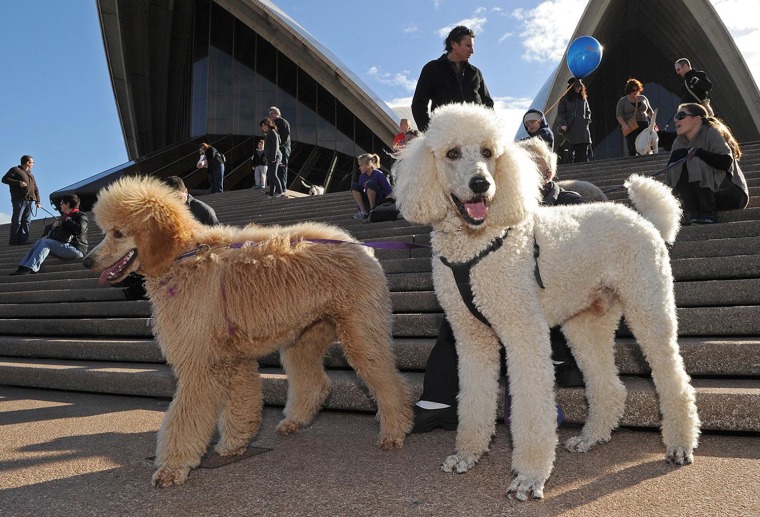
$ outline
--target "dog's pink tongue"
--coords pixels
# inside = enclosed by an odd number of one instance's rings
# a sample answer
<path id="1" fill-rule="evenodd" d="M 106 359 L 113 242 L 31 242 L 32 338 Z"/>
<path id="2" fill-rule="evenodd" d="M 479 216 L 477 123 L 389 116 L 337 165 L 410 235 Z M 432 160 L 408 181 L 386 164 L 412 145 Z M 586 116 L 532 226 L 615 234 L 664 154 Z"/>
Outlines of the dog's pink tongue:
<path id="1" fill-rule="evenodd" d="M 465 207 L 469 216 L 475 220 L 479 220 L 485 218 L 487 212 L 487 208 L 484 202 L 482 200 L 475 203 L 465 203 Z"/>
<path id="2" fill-rule="evenodd" d="M 99 279 L 99 285 L 103 285 L 108 282 L 108 277 L 111 273 L 113 270 L 117 269 L 117 266 L 111 266 L 103 271 L 100 276 Z"/>

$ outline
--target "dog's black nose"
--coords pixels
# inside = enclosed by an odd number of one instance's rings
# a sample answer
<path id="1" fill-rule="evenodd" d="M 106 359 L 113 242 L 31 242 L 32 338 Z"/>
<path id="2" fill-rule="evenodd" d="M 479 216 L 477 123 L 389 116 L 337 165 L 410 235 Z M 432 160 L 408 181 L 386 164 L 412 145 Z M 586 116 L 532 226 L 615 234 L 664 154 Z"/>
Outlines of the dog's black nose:
<path id="1" fill-rule="evenodd" d="M 83 266 L 83 267 L 87 269 L 91 269 L 92 263 L 93 262 L 89 255 L 85 257 L 84 258 L 82 262 Z"/>
<path id="2" fill-rule="evenodd" d="M 471 179 L 469 183 L 469 187 L 473 192 L 477 194 L 481 194 L 487 191 L 490 186 L 490 182 L 485 178 L 481 176 L 476 176 Z"/>

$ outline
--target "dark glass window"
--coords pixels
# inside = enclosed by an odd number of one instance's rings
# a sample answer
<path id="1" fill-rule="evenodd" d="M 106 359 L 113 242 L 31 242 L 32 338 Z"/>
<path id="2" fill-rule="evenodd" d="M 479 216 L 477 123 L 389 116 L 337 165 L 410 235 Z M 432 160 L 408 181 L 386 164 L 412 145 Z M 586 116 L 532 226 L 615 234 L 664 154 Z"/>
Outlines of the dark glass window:
<path id="1" fill-rule="evenodd" d="M 280 89 L 294 97 L 297 95 L 298 75 L 298 68 L 295 63 L 281 53 L 278 52 L 278 57 L 277 84 Z"/>
<path id="2" fill-rule="evenodd" d="M 260 36 L 256 34 L 256 71 L 266 79 L 273 83 L 276 83 L 277 77 L 277 49 L 266 40 Z"/>

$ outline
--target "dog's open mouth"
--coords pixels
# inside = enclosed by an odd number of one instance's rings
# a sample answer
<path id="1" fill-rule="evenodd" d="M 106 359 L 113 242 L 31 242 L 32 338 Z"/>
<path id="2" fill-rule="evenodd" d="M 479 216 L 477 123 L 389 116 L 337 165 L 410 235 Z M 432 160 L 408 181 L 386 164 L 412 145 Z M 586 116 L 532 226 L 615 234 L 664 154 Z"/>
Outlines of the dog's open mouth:
<path id="1" fill-rule="evenodd" d="M 486 199 L 482 197 L 476 197 L 464 202 L 452 193 L 451 197 L 460 213 L 461 217 L 469 224 L 474 225 L 480 225 L 485 221 L 488 210 Z"/>
<path id="2" fill-rule="evenodd" d="M 120 278 L 125 270 L 134 260 L 137 256 L 137 249 L 132 249 L 119 260 L 101 273 L 99 280 L 99 284 L 102 285 L 108 282 L 112 282 Z"/>

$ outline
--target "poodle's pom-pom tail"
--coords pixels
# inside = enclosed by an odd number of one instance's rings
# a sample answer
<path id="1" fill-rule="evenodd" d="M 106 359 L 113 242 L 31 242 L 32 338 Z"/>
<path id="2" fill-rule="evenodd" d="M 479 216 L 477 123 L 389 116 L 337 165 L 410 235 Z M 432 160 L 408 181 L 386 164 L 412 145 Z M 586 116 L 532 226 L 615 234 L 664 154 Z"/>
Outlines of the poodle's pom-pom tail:
<path id="1" fill-rule="evenodd" d="M 670 188 L 663 184 L 650 178 L 634 174 L 628 178 L 624 185 L 628 190 L 629 197 L 639 212 L 654 225 L 667 244 L 673 244 L 680 229 L 681 211 L 680 203 L 673 195 Z"/>

